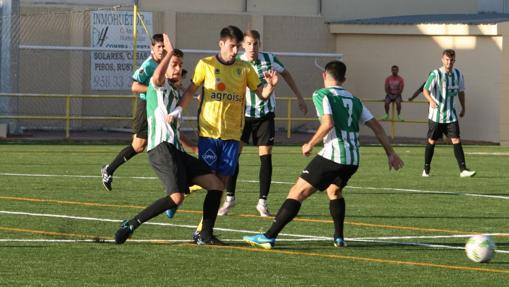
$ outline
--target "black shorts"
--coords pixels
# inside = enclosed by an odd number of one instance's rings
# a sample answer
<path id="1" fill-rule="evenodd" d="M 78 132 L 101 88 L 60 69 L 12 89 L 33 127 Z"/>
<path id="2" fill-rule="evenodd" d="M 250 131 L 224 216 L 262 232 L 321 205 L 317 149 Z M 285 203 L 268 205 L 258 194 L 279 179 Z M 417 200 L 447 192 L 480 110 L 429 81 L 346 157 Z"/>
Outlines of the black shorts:
<path id="1" fill-rule="evenodd" d="M 137 100 L 137 104 L 135 116 L 133 123 L 133 132 L 138 138 L 147 139 L 148 133 L 147 113 L 146 110 L 146 101 L 139 98 Z"/>
<path id="2" fill-rule="evenodd" d="M 460 136 L 460 130 L 458 121 L 450 123 L 437 123 L 431 120 L 428 120 L 428 125 L 429 127 L 427 137 L 433 140 L 441 139 L 443 134 L 450 138 L 459 138 Z"/>
<path id="3" fill-rule="evenodd" d="M 317 189 L 322 191 L 328 188 L 332 183 L 340 187 L 345 187 L 353 174 L 357 171 L 358 167 L 357 165 L 342 165 L 330 160 L 326 159 L 321 156 L 317 155 L 310 162 L 303 171 L 300 177 L 305 180 Z"/>
<path id="4" fill-rule="evenodd" d="M 152 167 L 163 184 L 166 194 L 178 193 L 189 193 L 189 187 L 192 186 L 192 179 L 198 176 L 212 173 L 206 164 L 200 160 L 182 151 L 176 149 L 175 146 L 166 142 L 164 142 L 148 152 L 148 156 Z"/>
<path id="5" fill-rule="evenodd" d="M 245 117 L 245 124 L 242 135 L 241 139 L 244 143 L 248 144 L 251 137 L 255 146 L 270 146 L 274 145 L 275 129 L 275 117 L 274 113 L 269 113 L 260 118 Z"/>

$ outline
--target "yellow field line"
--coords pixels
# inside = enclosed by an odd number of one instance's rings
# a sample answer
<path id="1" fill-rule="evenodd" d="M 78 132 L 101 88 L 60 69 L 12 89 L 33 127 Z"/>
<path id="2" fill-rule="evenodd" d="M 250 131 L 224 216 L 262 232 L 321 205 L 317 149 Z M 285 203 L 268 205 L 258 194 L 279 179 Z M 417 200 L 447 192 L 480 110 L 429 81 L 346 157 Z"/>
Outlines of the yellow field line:
<path id="1" fill-rule="evenodd" d="M 85 206 L 106 207 L 121 208 L 142 209 L 146 206 L 136 205 L 107 204 L 101 203 L 72 201 L 31 198 L 22 197 L 4 196 L 0 196 L 0 199 L 17 201 L 38 202 Z M 349 221 L 345 221 L 345 224 L 356 226 L 389 229 L 406 230 L 426 232 L 440 232 L 454 234 L 460 234 L 471 233 L 466 231 L 443 229 L 425 228 L 406 226 L 399 226 L 378 224 L 357 222 Z M 294 221 L 301 222 L 333 224 L 332 220 L 309 219 L 303 218 L 295 218 Z M 273 217 L 262 217 L 252 214 L 239 214 L 238 217 L 263 219 L 268 220 L 273 220 Z M 201 211 L 179 209 L 178 212 L 183 213 L 202 214 Z"/>
<path id="2" fill-rule="evenodd" d="M 325 254 L 310 252 L 279 250 L 266 250 L 249 247 L 227 246 L 209 246 L 215 248 L 239 250 L 253 252 L 263 252 L 288 255 L 299 256 L 316 257 L 336 259 L 343 259 L 355 261 L 359 261 L 379 263 L 383 263 L 403 265 L 412 266 L 437 268 L 454 270 L 473 271 L 496 273 L 504 273 L 509 274 L 509 270 L 505 269 L 497 269 L 462 266 L 430 263 L 424 262 L 406 261 L 385 259 L 365 257 L 330 254 Z"/>
<path id="3" fill-rule="evenodd" d="M 407 230 L 427 232 L 441 232 L 454 234 L 458 234 L 473 233 L 469 232 L 457 230 L 441 229 L 429 228 L 425 228 L 406 226 L 399 226 L 378 224 L 357 222 L 349 221 L 345 221 L 345 224 L 356 226 L 369 227 L 390 229 Z M 332 220 L 313 219 L 301 218 L 296 218 L 292 221 L 315 223 L 322 223 L 333 224 Z M 273 220 L 273 217 L 261 217 L 257 215 L 245 214 L 239 214 L 238 217 L 255 218 L 260 218 L 268 220 Z"/>
<path id="4" fill-rule="evenodd" d="M 407 261 L 385 259 L 366 257 L 341 255 L 333 254 L 324 254 L 312 252 L 293 251 L 281 250 L 266 250 L 249 247 L 231 246 L 208 246 L 207 247 L 223 249 L 246 251 L 251 252 L 263 252 L 275 254 L 280 254 L 296 256 L 301 256 L 334 259 L 342 259 L 356 261 L 360 261 L 376 263 L 393 264 L 422 267 L 429 267 L 453 270 L 472 271 L 495 273 L 504 273 L 509 274 L 509 270 L 505 269 L 497 269 L 463 266 L 439 264 L 423 262 Z M 107 240 L 112 238 L 106 237 L 101 237 L 89 235 L 68 233 L 55 232 L 38 230 L 4 227 L 0 227 L 0 230 L 7 231 L 29 233 L 53 236 L 78 237 L 81 238 L 91 238 L 101 240 Z M 160 241 L 146 242 L 152 244 L 168 244 Z M 198 247 L 197 245 L 185 244 L 180 245 Z"/>
<path id="5" fill-rule="evenodd" d="M 67 201 L 62 200 L 42 199 L 34 198 L 18 197 L 4 196 L 0 196 L 0 199 L 8 200 L 21 201 L 45 203 L 51 203 L 71 205 L 89 206 L 100 207 L 126 208 L 135 209 L 142 209 L 147 206 L 135 205 L 131 205 L 111 204 L 107 204 L 91 202 Z M 201 211 L 185 210 L 180 210 L 179 208 L 179 212 L 186 213 L 197 213 L 201 214 Z"/>
<path id="6" fill-rule="evenodd" d="M 409 230 L 415 231 L 430 232 L 441 232 L 455 234 L 460 234 L 471 233 L 473 232 L 469 232 L 457 230 L 442 229 L 430 228 L 410 227 L 406 226 L 398 226 L 388 225 L 376 224 L 357 222 L 345 221 L 345 224 L 348 224 L 356 226 L 373 227 L 390 229 Z"/>

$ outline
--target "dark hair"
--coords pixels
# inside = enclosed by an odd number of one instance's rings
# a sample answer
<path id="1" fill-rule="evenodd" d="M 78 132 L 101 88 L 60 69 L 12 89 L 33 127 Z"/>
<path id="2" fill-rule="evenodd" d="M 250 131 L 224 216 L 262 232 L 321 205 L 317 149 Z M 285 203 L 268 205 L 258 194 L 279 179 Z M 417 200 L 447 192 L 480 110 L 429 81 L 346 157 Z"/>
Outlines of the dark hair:
<path id="1" fill-rule="evenodd" d="M 454 58 L 455 56 L 455 51 L 452 49 L 447 49 L 443 51 L 442 56 L 446 55 L 447 56 L 450 58 Z"/>
<path id="2" fill-rule="evenodd" d="M 254 39 L 259 40 L 260 40 L 260 33 L 256 30 L 246 30 L 248 31 L 244 32 L 244 37 L 248 36 Z"/>
<path id="3" fill-rule="evenodd" d="M 184 54 L 182 50 L 175 48 L 174 48 L 172 52 L 172 56 L 177 56 L 175 57 L 183 58 L 184 56 Z"/>
<path id="4" fill-rule="evenodd" d="M 163 34 L 159 34 L 161 33 L 157 34 L 152 35 L 151 44 L 153 47 L 156 43 L 161 42 L 161 43 L 164 42 Z"/>
<path id="5" fill-rule="evenodd" d="M 238 27 L 231 25 L 224 28 L 220 31 L 220 39 L 224 41 L 224 40 L 231 39 L 235 40 L 240 43 L 241 41 L 242 43 L 243 37 L 244 37 L 242 32 Z"/>
<path id="6" fill-rule="evenodd" d="M 336 60 L 330 62 L 326 64 L 325 68 L 325 72 L 331 76 L 332 76 L 334 80 L 339 81 L 344 81 L 345 79 L 346 70 L 346 66 L 343 62 Z"/>
<path id="7" fill-rule="evenodd" d="M 393 65 L 391 68 L 391 69 L 398 68 L 399 70 L 399 67 L 397 65 Z"/>

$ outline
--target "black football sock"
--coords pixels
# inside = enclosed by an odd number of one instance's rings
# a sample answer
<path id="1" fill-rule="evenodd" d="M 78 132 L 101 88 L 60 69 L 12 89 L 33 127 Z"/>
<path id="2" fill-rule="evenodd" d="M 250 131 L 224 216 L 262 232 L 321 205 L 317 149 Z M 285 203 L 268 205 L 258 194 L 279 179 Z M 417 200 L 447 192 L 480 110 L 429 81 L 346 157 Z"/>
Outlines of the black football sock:
<path id="1" fill-rule="evenodd" d="M 218 212 L 222 195 L 222 191 L 216 190 L 208 190 L 203 204 L 203 217 L 201 234 L 202 238 L 210 238 L 213 234 L 213 227 L 214 227 Z"/>
<path id="2" fill-rule="evenodd" d="M 119 166 L 126 162 L 137 154 L 132 145 L 129 145 L 119 152 L 117 156 L 115 158 L 109 165 L 107 169 L 108 174 L 112 175 Z"/>
<path id="3" fill-rule="evenodd" d="M 300 210 L 301 204 L 299 201 L 292 199 L 286 199 L 280 208 L 276 216 L 272 225 L 269 229 L 265 234 L 266 237 L 271 238 L 276 238 L 281 230 L 290 222 L 293 220 Z"/>
<path id="4" fill-rule="evenodd" d="M 229 196 L 235 196 L 236 189 L 236 185 L 239 172 L 239 163 L 237 163 L 237 166 L 234 173 L 228 180 L 226 188 L 226 195 Z"/>
<path id="5" fill-rule="evenodd" d="M 129 221 L 129 224 L 133 225 L 134 229 L 135 229 L 145 222 L 162 213 L 167 210 L 178 206 L 168 195 L 164 197 L 159 199 L 154 202 L 143 210 L 137 215 Z"/>
<path id="6" fill-rule="evenodd" d="M 454 154 L 458 164 L 460 171 L 466 170 L 467 169 L 466 166 L 464 153 L 461 142 L 457 144 L 453 144 L 454 150 Z"/>
<path id="7" fill-rule="evenodd" d="M 344 226 L 345 212 L 345 202 L 344 198 L 334 200 L 330 200 L 329 205 L 330 214 L 333 219 L 335 232 L 334 233 L 334 238 L 335 238 L 339 237 L 344 239 L 343 230 Z"/>
<path id="8" fill-rule="evenodd" d="M 268 155 L 264 155 L 260 156 L 260 162 L 261 162 L 259 174 L 260 190 L 259 198 L 262 199 L 267 199 L 270 189 L 271 180 L 272 176 L 272 158 L 271 154 L 266 154 Z"/>
<path id="9" fill-rule="evenodd" d="M 432 159 L 434 154 L 435 144 L 433 144 L 427 143 L 425 149 L 425 161 L 424 170 L 428 173 L 430 172 L 431 164 Z"/>

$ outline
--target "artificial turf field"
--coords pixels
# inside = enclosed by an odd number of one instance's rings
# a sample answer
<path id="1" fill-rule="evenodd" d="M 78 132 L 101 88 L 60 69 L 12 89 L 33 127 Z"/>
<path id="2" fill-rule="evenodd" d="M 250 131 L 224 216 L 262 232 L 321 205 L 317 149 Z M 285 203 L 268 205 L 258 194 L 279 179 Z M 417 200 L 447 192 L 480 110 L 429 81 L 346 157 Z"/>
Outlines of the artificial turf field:
<path id="1" fill-rule="evenodd" d="M 284 229 L 274 249 L 268 251 L 252 248 L 241 241 L 242 236 L 266 230 L 272 219 L 258 217 L 255 208 L 258 196 L 258 173 L 259 161 L 256 148 L 247 147 L 242 155 L 237 194 L 238 204 L 228 216 L 218 217 L 215 234 L 229 243 L 226 247 L 198 246 L 191 243 L 191 235 L 200 218 L 204 192 L 200 191 L 191 194 L 172 221 L 161 215 L 139 228 L 125 245 L 115 245 L 111 240 L 122 219 L 131 218 L 144 207 L 163 195 L 161 185 L 149 165 L 146 154 L 139 155 L 116 171 L 111 192 L 106 192 L 102 186 L 99 171 L 102 165 L 109 162 L 123 146 L 117 145 L 44 145 L 0 144 L 0 286 L 323 286 L 509 286 L 509 148 L 496 146 L 465 146 L 467 165 L 479 173 L 473 178 L 461 179 L 451 145 L 437 146 L 430 178 L 421 178 L 424 148 L 420 146 L 397 146 L 396 150 L 406 163 L 400 172 L 389 172 L 383 148 L 375 146 L 362 146 L 361 166 L 344 191 L 347 206 L 345 232 L 348 248 L 336 249 L 332 243 L 333 228 L 325 193 L 318 193 L 304 202 L 298 217 Z M 272 212 L 276 212 L 291 186 L 309 160 L 300 154 L 300 147 L 278 147 L 274 148 L 273 162 L 274 168 L 269 204 Z M 477 233 L 491 233 L 497 245 L 497 254 L 489 264 L 469 262 L 462 249 L 468 236 Z"/>

